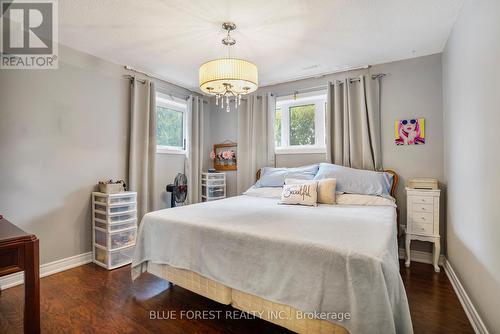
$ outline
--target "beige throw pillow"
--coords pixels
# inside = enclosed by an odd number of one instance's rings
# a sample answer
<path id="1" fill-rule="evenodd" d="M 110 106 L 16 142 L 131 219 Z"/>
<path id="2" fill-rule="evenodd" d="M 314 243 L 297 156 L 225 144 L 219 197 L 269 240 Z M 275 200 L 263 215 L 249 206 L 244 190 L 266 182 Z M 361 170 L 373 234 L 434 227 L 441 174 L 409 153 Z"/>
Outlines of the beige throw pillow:
<path id="1" fill-rule="evenodd" d="M 285 179 L 285 184 L 303 184 L 313 182 L 318 182 L 317 197 L 317 202 L 325 204 L 336 204 L 335 192 L 336 190 L 336 178 L 326 178 L 324 179 L 316 180 L 312 181 L 297 179 Z"/>
<path id="2" fill-rule="evenodd" d="M 280 204 L 295 204 L 313 206 L 317 206 L 317 181 L 310 182 L 299 184 L 292 184 L 284 185 L 281 196 Z"/>

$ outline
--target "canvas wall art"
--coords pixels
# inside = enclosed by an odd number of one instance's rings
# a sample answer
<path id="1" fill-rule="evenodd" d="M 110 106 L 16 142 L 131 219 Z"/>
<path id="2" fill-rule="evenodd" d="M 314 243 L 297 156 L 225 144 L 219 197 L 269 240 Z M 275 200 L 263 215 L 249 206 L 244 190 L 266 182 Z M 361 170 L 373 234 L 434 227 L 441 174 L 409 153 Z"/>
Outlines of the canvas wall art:
<path id="1" fill-rule="evenodd" d="M 424 118 L 419 118 L 417 119 L 412 119 L 396 120 L 395 123 L 394 136 L 395 134 L 395 145 L 420 145 L 425 144 L 425 122 Z"/>

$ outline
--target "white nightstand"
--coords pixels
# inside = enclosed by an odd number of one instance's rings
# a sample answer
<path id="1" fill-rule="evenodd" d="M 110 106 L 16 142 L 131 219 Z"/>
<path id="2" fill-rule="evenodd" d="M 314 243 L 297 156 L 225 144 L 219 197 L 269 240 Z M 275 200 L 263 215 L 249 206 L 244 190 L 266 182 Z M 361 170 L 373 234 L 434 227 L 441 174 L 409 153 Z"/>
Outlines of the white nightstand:
<path id="1" fill-rule="evenodd" d="M 410 248 L 411 240 L 415 240 L 426 241 L 434 243 L 433 265 L 436 272 L 441 271 L 438 265 L 438 261 L 440 254 L 439 215 L 440 189 L 418 189 L 406 187 L 407 195 L 407 213 L 406 238 L 406 259 L 405 263 L 406 267 L 410 267 Z"/>

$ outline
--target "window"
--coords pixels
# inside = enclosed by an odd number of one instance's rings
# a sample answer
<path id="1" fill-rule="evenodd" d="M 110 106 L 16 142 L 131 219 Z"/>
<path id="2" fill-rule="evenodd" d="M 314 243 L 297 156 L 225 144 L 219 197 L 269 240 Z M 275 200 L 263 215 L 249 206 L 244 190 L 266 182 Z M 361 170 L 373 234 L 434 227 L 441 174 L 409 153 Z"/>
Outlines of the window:
<path id="1" fill-rule="evenodd" d="M 275 146 L 277 154 L 298 153 L 326 153 L 324 131 L 325 133 L 325 124 L 326 94 L 315 92 L 314 93 L 302 94 L 300 98 L 286 97 L 278 98 L 276 105 L 274 131 L 275 129 Z"/>
<path id="2" fill-rule="evenodd" d="M 186 101 L 168 96 L 157 92 L 156 99 L 157 127 L 157 153 L 161 153 L 186 154 L 186 117 L 187 105 Z"/>

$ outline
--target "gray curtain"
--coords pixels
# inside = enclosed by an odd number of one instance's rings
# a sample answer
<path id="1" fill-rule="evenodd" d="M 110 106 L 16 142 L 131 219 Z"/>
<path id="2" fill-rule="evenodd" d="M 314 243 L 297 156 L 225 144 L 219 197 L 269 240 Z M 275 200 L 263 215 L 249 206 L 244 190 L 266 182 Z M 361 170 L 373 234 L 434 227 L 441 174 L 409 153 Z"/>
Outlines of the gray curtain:
<path id="1" fill-rule="evenodd" d="M 356 81 L 348 79 L 338 82 L 328 84 L 328 91 L 326 117 L 326 129 L 327 161 L 340 165 L 361 169 L 382 170 L 381 148 L 380 105 L 380 79 L 373 79 L 369 76 L 358 76 Z"/>
<path id="2" fill-rule="evenodd" d="M 188 102 L 187 127 L 188 153 L 187 159 L 185 161 L 185 172 L 188 179 L 188 203 L 191 204 L 201 202 L 201 176 L 203 165 L 203 144 L 204 130 L 203 99 L 196 96 L 190 96 Z"/>
<path id="3" fill-rule="evenodd" d="M 128 186 L 130 190 L 137 192 L 137 212 L 139 222 L 146 213 L 157 209 L 157 193 L 155 187 L 156 130 L 156 104 L 155 99 L 156 95 L 154 82 L 147 80 L 143 83 L 133 78 L 131 86 L 131 103 L 130 126 L 129 161 Z"/>
<path id="4" fill-rule="evenodd" d="M 239 195 L 255 183 L 255 176 L 258 169 L 267 166 L 274 166 L 274 112 L 276 103 L 274 97 L 270 94 L 260 96 L 248 96 L 247 101 L 242 102 L 242 106 L 238 111 L 238 138 L 237 157 L 238 161 L 237 180 L 237 191 Z"/>

